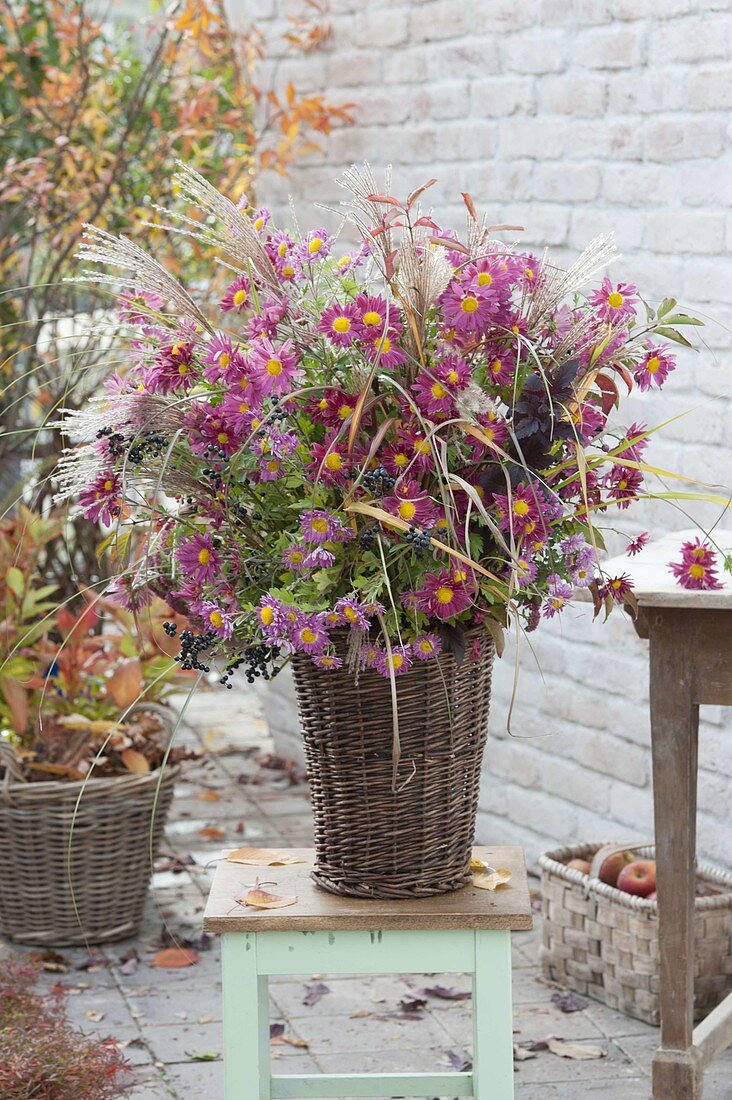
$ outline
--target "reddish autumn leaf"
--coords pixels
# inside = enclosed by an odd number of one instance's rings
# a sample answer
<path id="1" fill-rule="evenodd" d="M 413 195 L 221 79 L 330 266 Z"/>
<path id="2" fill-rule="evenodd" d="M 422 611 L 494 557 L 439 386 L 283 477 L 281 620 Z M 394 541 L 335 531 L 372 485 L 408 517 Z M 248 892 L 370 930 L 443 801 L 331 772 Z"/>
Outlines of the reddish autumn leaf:
<path id="1" fill-rule="evenodd" d="M 216 802 L 220 800 L 220 796 L 217 791 L 213 790 L 204 790 L 199 792 L 198 797 L 200 800 L 212 802 Z"/>
<path id="2" fill-rule="evenodd" d="M 378 193 L 371 193 L 366 196 L 366 200 L 375 203 L 381 203 L 403 208 L 402 203 L 394 197 L 386 194 Z"/>
<path id="3" fill-rule="evenodd" d="M 157 953 L 152 961 L 152 965 L 157 968 L 170 969 L 183 968 L 197 964 L 199 960 L 199 955 L 193 950 L 182 947 L 177 947 L 173 946 L 164 949 Z"/>
<path id="4" fill-rule="evenodd" d="M 473 221 L 477 222 L 479 219 L 473 200 L 470 194 L 466 192 L 461 192 L 465 205 Z"/>
<path id="5" fill-rule="evenodd" d="M 437 178 L 432 178 L 412 191 L 407 198 L 407 210 L 410 210 L 413 205 L 418 198 L 423 193 L 437 182 Z"/>
<path id="6" fill-rule="evenodd" d="M 107 693 L 122 710 L 131 706 L 139 696 L 143 685 L 143 678 L 141 660 L 137 657 L 132 657 L 119 662 L 114 672 L 106 682 L 105 687 Z"/>
<path id="7" fill-rule="evenodd" d="M 199 835 L 205 839 L 215 840 L 223 838 L 225 835 L 225 830 L 215 826 L 207 826 L 199 829 Z"/>
<path id="8" fill-rule="evenodd" d="M 120 755 L 122 762 L 128 771 L 137 774 L 147 774 L 150 770 L 150 765 L 146 757 L 138 751 L 132 748 L 126 748 Z"/>
<path id="9" fill-rule="evenodd" d="M 281 896 L 275 895 L 255 886 L 248 890 L 243 900 L 243 905 L 258 909 L 273 909 L 287 907 L 296 903 L 298 900 L 297 896 Z"/>

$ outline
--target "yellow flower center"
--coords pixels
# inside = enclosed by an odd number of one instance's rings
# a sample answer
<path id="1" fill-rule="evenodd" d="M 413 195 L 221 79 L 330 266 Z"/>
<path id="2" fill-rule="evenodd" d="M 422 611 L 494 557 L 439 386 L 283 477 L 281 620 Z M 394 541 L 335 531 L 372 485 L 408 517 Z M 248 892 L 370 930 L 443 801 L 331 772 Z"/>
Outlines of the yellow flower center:
<path id="1" fill-rule="evenodd" d="M 180 376 L 184 376 L 191 371 L 188 365 L 184 363 L 181 363 L 178 368 L 178 372 Z"/>
<path id="2" fill-rule="evenodd" d="M 434 644 L 428 639 L 422 639 L 419 643 L 419 648 L 421 652 L 428 654 L 434 651 Z"/>
<path id="3" fill-rule="evenodd" d="M 690 576 L 696 579 L 702 579 L 705 574 L 705 570 L 703 565 L 697 563 L 690 565 L 689 572 Z"/>
<path id="4" fill-rule="evenodd" d="M 491 363 L 490 368 L 491 372 L 495 375 L 498 375 L 501 371 L 502 367 L 502 363 L 500 359 L 497 358 Z"/>
<path id="5" fill-rule="evenodd" d="M 659 357 L 654 355 L 647 361 L 646 368 L 649 373 L 654 374 L 658 371 L 661 365 Z"/>
<path id="6" fill-rule="evenodd" d="M 345 607 L 343 610 L 343 615 L 351 622 L 357 621 L 358 616 L 354 609 L 350 607 Z"/>
<path id="7" fill-rule="evenodd" d="M 490 286 L 493 281 L 491 274 L 487 272 L 481 272 L 478 276 L 477 281 L 479 286 Z"/>
<path id="8" fill-rule="evenodd" d="M 328 520 L 322 517 L 317 517 L 312 520 L 311 526 L 314 531 L 322 534 L 327 533 L 328 527 Z"/>
<path id="9" fill-rule="evenodd" d="M 526 277 L 530 281 L 534 279 L 534 273 L 533 269 L 529 267 L 524 267 L 524 273 Z"/>
<path id="10" fill-rule="evenodd" d="M 391 341 L 388 337 L 384 337 L 379 346 L 379 350 L 380 354 L 384 354 L 388 353 L 391 349 L 392 345 Z"/>
<path id="11" fill-rule="evenodd" d="M 269 374 L 274 377 L 279 376 L 282 372 L 283 368 L 281 360 L 277 358 L 270 358 L 266 365 L 266 369 Z"/>
<path id="12" fill-rule="evenodd" d="M 276 473 L 280 470 L 281 464 L 279 460 L 275 458 L 273 458 L 266 463 L 266 467 L 269 473 Z"/>
<path id="13" fill-rule="evenodd" d="M 351 262 L 352 257 L 349 255 L 345 255 L 337 261 L 337 266 L 342 268 Z"/>
<path id="14" fill-rule="evenodd" d="M 224 432 L 219 432 L 216 437 L 218 442 L 221 444 L 226 444 L 228 441 L 228 435 Z"/>
<path id="15" fill-rule="evenodd" d="M 425 455 L 429 453 L 430 447 L 429 441 L 425 440 L 420 440 L 418 439 L 414 441 L 414 450 L 417 455 Z"/>
<path id="16" fill-rule="evenodd" d="M 202 565 L 205 566 L 209 564 L 211 557 L 210 551 L 206 548 L 202 548 L 199 552 L 197 558 L 198 562 Z"/>
<path id="17" fill-rule="evenodd" d="M 447 380 L 452 384 L 456 384 L 459 380 L 459 374 L 454 370 L 449 370 Z"/>
<path id="18" fill-rule="evenodd" d="M 624 479 L 620 479 L 618 483 L 618 488 L 623 489 L 627 488 L 628 482 Z"/>
<path id="19" fill-rule="evenodd" d="M 317 634 L 307 627 L 304 627 L 299 634 L 300 640 L 305 644 L 314 644 L 317 640 Z"/>
<path id="20" fill-rule="evenodd" d="M 409 521 L 412 520 L 416 512 L 416 508 L 412 501 L 403 501 L 398 507 L 398 512 L 402 519 Z"/>
<path id="21" fill-rule="evenodd" d="M 338 471 L 342 468 L 343 462 L 342 456 L 337 452 L 330 452 L 325 459 L 325 464 L 326 468 L 332 471 Z"/>
<path id="22" fill-rule="evenodd" d="M 525 516 L 529 511 L 529 505 L 527 501 L 518 498 L 513 505 L 513 510 L 516 515 L 521 516 Z"/>
<path id="23" fill-rule="evenodd" d="M 693 549 L 692 554 L 693 558 L 698 561 L 702 561 L 706 555 L 706 550 L 701 546 Z"/>
<path id="24" fill-rule="evenodd" d="M 288 250 L 288 243 L 285 241 L 280 241 L 277 247 L 277 252 L 279 257 L 283 259 L 286 255 Z"/>
<path id="25" fill-rule="evenodd" d="M 624 298 L 622 294 L 617 291 L 613 291 L 608 295 L 607 302 L 611 308 L 620 308 L 624 302 Z"/>
<path id="26" fill-rule="evenodd" d="M 344 403 L 339 407 L 338 411 L 338 415 L 340 419 L 345 420 L 351 415 L 352 411 L 352 407 Z"/>
<path id="27" fill-rule="evenodd" d="M 447 396 L 447 391 L 439 382 L 435 382 L 431 387 L 431 393 L 433 397 L 437 400 L 442 399 Z"/>
<path id="28" fill-rule="evenodd" d="M 368 327 L 374 327 L 381 324 L 382 319 L 379 313 L 373 310 L 369 310 L 364 314 L 362 319 L 364 324 Z"/>
<path id="29" fill-rule="evenodd" d="M 221 370 L 225 370 L 230 364 L 231 360 L 231 356 L 226 352 L 222 352 L 220 356 L 219 363 Z"/>
<path id="30" fill-rule="evenodd" d="M 611 580 L 611 586 L 615 591 L 621 588 L 622 582 L 621 578 L 615 578 Z"/>
<path id="31" fill-rule="evenodd" d="M 464 298 L 461 303 L 461 308 L 463 312 L 470 314 L 477 310 L 479 304 L 478 299 L 474 296 L 469 295 Z"/>
<path id="32" fill-rule="evenodd" d="M 297 550 L 293 550 L 289 556 L 289 560 L 291 564 L 301 564 L 304 559 L 304 555 L 301 551 Z"/>
<path id="33" fill-rule="evenodd" d="M 293 266 L 290 264 L 284 264 L 282 271 L 284 277 L 290 278 L 294 276 L 295 272 Z"/>
<path id="34" fill-rule="evenodd" d="M 450 587 L 443 585 L 438 588 L 435 594 L 438 602 L 443 605 L 449 604 L 454 599 L 454 591 Z"/>
<path id="35" fill-rule="evenodd" d="M 223 617 L 220 611 L 214 609 L 209 616 L 209 620 L 212 626 L 216 628 L 221 628 L 223 625 Z"/>
<path id="36" fill-rule="evenodd" d="M 104 483 L 104 487 L 105 491 L 109 492 L 113 489 L 114 485 L 114 481 L 111 479 L 106 479 Z"/>
<path id="37" fill-rule="evenodd" d="M 402 655 L 394 653 L 391 655 L 390 662 L 391 666 L 394 671 L 398 671 L 402 667 L 404 663 L 404 659 Z"/>
<path id="38" fill-rule="evenodd" d="M 256 431 L 261 424 L 261 420 L 258 418 L 254 418 L 251 423 L 251 427 L 252 431 Z"/>
<path id="39" fill-rule="evenodd" d="M 261 230 L 264 224 L 264 217 L 260 215 L 260 216 L 253 221 L 253 226 L 256 231 Z"/>
<path id="40" fill-rule="evenodd" d="M 259 615 L 260 621 L 263 625 L 268 626 L 274 621 L 274 612 L 272 608 L 268 606 L 265 606 L 260 609 Z"/>
<path id="41" fill-rule="evenodd" d="M 467 573 L 463 570 L 456 570 L 453 576 L 455 581 L 460 583 L 464 583 L 467 579 Z"/>
<path id="42" fill-rule="evenodd" d="M 351 327 L 351 322 L 349 318 L 344 316 L 339 316 L 334 319 L 332 326 L 335 331 L 339 333 L 348 333 Z"/>
<path id="43" fill-rule="evenodd" d="M 323 246 L 323 239 L 319 237 L 315 237 L 308 243 L 308 250 L 309 254 L 313 255 L 318 253 Z"/>
<path id="44" fill-rule="evenodd" d="M 239 306 L 243 304 L 246 300 L 247 296 L 247 292 L 244 288 L 240 288 L 234 293 L 233 298 L 233 302 L 235 306 Z"/>

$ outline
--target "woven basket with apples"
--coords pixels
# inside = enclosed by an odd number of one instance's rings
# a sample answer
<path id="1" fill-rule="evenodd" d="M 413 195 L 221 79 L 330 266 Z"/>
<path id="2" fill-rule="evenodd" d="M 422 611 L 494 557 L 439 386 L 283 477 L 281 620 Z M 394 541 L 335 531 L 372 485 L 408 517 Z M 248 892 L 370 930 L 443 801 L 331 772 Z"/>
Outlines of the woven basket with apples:
<path id="1" fill-rule="evenodd" d="M 648 1023 L 659 1024 L 658 934 L 654 848 L 649 844 L 603 844 L 593 843 L 558 849 L 541 855 L 543 940 L 540 956 L 545 977 Z M 695 1018 L 702 1018 L 732 990 L 732 876 L 704 864 L 698 866 L 695 911 Z"/>

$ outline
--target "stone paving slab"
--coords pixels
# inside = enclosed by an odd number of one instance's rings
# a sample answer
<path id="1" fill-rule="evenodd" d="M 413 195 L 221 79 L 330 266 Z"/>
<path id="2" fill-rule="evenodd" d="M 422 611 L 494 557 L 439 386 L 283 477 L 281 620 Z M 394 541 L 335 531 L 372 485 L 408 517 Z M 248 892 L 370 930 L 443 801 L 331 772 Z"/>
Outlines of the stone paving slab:
<path id="1" fill-rule="evenodd" d="M 61 950 L 70 967 L 68 975 L 43 974 L 48 987 L 59 981 L 70 989 L 68 1013 L 89 1035 L 115 1035 L 132 1065 L 135 1081 L 128 1100 L 219 1100 L 223 1090 L 223 1061 L 195 1062 L 190 1053 L 222 1052 L 219 942 L 214 938 L 200 951 L 197 965 L 179 970 L 158 970 L 151 965 L 164 925 L 176 936 L 198 937 L 207 892 L 221 848 L 241 845 L 271 847 L 306 845 L 313 841 L 305 785 L 291 785 L 286 772 L 261 766 L 260 760 L 272 751 L 255 692 L 202 692 L 188 709 L 178 737 L 205 750 L 203 759 L 189 766 L 176 791 L 164 848 L 138 938 L 100 950 L 99 965 L 76 971 L 89 960 L 86 949 Z M 270 984 L 271 1020 L 285 1022 L 287 1036 L 310 1042 L 307 1051 L 281 1042 L 271 1046 L 274 1072 L 297 1073 L 448 1069 L 447 1051 L 470 1053 L 472 1046 L 471 1001 L 447 1001 L 429 997 L 420 1020 L 403 1019 L 399 999 L 417 995 L 426 986 L 441 985 L 469 991 L 467 975 L 441 974 L 373 977 L 316 976 L 331 988 L 313 1007 L 301 1004 L 310 976 L 272 978 Z M 606 1058 L 575 1062 L 544 1052 L 517 1065 L 515 1100 L 650 1100 L 650 1061 L 658 1041 L 658 1031 L 593 1001 L 581 1012 L 563 1015 L 551 1002 L 552 987 L 542 979 L 537 963 L 540 929 L 513 935 L 515 1040 L 519 1042 L 554 1035 L 604 1048 Z M 705 1073 L 704 1100 L 732 1100 L 732 1050 Z M 122 974 L 118 962 L 134 947 L 141 959 L 135 974 Z M 242 867 L 243 886 L 258 871 Z"/>

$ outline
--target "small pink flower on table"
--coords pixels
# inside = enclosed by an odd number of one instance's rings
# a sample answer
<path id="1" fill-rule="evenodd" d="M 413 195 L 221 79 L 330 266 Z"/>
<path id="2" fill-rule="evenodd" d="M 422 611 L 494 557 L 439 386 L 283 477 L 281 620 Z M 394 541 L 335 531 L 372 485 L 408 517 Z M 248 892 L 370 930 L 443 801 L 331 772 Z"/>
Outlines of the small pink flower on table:
<path id="1" fill-rule="evenodd" d="M 708 541 L 701 541 L 698 537 L 693 541 L 684 542 L 680 549 L 680 560 L 668 563 L 668 567 L 682 587 L 692 590 L 717 590 L 723 587 L 717 575 L 717 558 Z"/>

